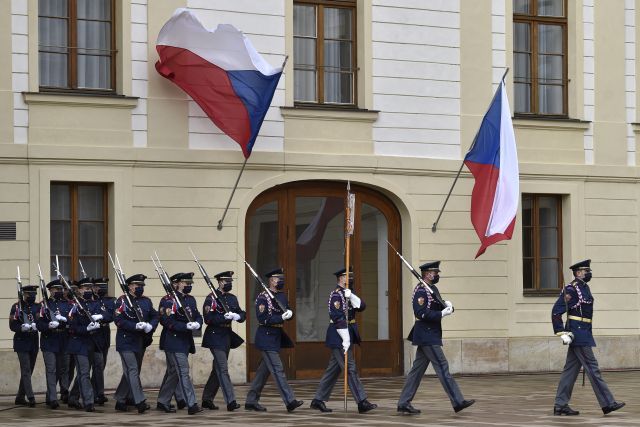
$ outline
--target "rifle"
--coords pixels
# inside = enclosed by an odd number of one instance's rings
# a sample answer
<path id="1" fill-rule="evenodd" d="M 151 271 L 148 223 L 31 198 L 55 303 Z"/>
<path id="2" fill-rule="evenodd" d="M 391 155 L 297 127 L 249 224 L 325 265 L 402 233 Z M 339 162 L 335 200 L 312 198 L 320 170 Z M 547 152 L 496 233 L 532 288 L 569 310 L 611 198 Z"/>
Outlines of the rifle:
<path id="1" fill-rule="evenodd" d="M 16 278 L 17 282 L 18 306 L 18 309 L 20 312 L 21 317 L 22 315 L 22 323 L 30 323 L 27 314 L 24 312 L 22 303 L 23 301 L 23 294 L 21 278 L 20 269 L 18 265 L 17 268 L 17 274 Z"/>
<path id="2" fill-rule="evenodd" d="M 88 318 L 92 323 L 93 321 L 90 314 L 78 299 L 75 293 L 60 271 L 59 268 L 59 264 L 58 255 L 56 255 L 56 261 L 53 265 L 55 271 L 58 279 L 63 285 L 72 297 L 80 313 Z"/>
<path id="3" fill-rule="evenodd" d="M 393 249 L 398 256 L 412 273 L 434 298 L 434 299 L 444 307 L 446 307 L 446 305 L 439 294 L 434 293 L 432 289 L 422 278 L 422 277 L 408 261 L 395 249 L 391 243 L 387 240 L 388 245 Z"/>
<path id="4" fill-rule="evenodd" d="M 51 312 L 48 305 L 48 301 L 49 297 L 46 288 L 40 265 L 38 263 L 39 277 L 39 286 L 42 296 L 42 303 L 46 313 L 47 313 L 50 321 L 53 320 L 52 317 Z"/>
<path id="5" fill-rule="evenodd" d="M 282 304 L 274 295 L 271 291 L 266 285 L 260 278 L 253 268 L 251 266 L 245 259 L 241 257 L 243 261 L 250 271 L 256 280 L 264 289 L 270 298 L 276 302 L 283 313 L 287 310 Z"/>
<path id="6" fill-rule="evenodd" d="M 82 263 L 80 259 L 78 259 L 81 270 L 81 274 L 83 275 L 83 278 L 87 278 L 88 276 L 85 271 L 83 267 Z"/>
<path id="7" fill-rule="evenodd" d="M 184 308 L 183 304 L 179 296 L 173 287 L 169 278 L 160 261 L 158 255 L 154 250 L 154 253 L 156 258 L 155 261 L 152 255 L 151 259 L 165 291 L 175 302 L 178 308 L 178 311 L 182 311 L 186 318 L 188 322 L 193 322 L 192 318 L 188 311 Z"/>
<path id="8" fill-rule="evenodd" d="M 221 299 L 221 295 L 219 293 L 215 288 L 209 276 L 203 266 L 199 261 L 193 252 L 190 247 L 189 249 L 203 277 L 213 296 L 217 303 L 221 305 L 225 313 L 228 313 L 230 310 L 226 303 Z"/>
<path id="9" fill-rule="evenodd" d="M 137 303 L 131 300 L 126 282 L 126 279 L 121 267 L 119 260 L 116 253 L 117 266 L 108 250 L 108 256 L 111 262 L 116 275 L 117 280 L 124 294 L 125 299 L 130 309 L 130 310 L 134 312 L 137 318 L 138 322 L 144 322 L 141 310 Z"/>

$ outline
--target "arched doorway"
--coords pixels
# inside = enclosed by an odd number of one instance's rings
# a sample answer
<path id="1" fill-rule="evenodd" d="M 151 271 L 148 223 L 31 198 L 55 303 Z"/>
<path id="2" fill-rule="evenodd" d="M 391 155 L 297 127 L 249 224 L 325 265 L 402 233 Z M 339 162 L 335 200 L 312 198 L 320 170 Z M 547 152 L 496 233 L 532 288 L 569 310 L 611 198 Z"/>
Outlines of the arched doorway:
<path id="1" fill-rule="evenodd" d="M 295 348 L 281 351 L 282 360 L 289 378 L 319 378 L 324 370 L 329 359 L 329 351 L 324 345 L 325 334 L 328 323 L 327 298 L 337 283 L 333 272 L 344 267 L 344 211 L 346 196 L 346 182 L 304 181 L 280 185 L 260 194 L 248 208 L 245 225 L 246 235 L 245 250 L 246 258 L 260 275 L 281 265 L 285 270 L 287 283 L 285 290 L 295 315 L 294 321 L 285 322 L 285 331 L 296 344 Z M 358 314 L 358 324 L 364 342 L 356 351 L 357 364 L 362 376 L 384 376 L 399 375 L 403 372 L 400 284 L 400 265 L 388 247 L 386 240 L 400 248 L 400 217 L 398 211 L 387 197 L 369 188 L 352 184 L 352 192 L 356 194 L 355 219 L 355 231 L 352 239 L 350 256 L 355 278 L 354 290 L 367 304 L 366 310 Z M 262 289 L 248 273 L 246 280 L 248 338 L 247 355 L 249 380 L 254 376 L 261 354 L 253 345 L 257 325 L 254 306 L 255 297 Z"/>

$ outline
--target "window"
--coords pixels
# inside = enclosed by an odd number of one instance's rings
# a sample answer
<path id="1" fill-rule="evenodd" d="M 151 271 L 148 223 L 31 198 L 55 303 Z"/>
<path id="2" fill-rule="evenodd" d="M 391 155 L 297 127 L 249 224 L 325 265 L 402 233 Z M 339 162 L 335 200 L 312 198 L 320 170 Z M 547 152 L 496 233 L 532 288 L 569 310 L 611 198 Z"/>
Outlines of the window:
<path id="1" fill-rule="evenodd" d="M 302 0 L 294 3 L 294 99 L 295 103 L 312 103 L 330 105 L 355 105 L 356 69 L 355 34 L 356 0 L 342 0 L 306 1 Z"/>
<path id="2" fill-rule="evenodd" d="M 523 287 L 525 292 L 538 292 L 546 290 L 555 292 L 562 287 L 562 199 L 560 195 L 540 194 L 523 194 L 522 199 L 523 265 Z"/>
<path id="3" fill-rule="evenodd" d="M 81 275 L 79 261 L 81 261 L 87 274 L 92 277 L 105 277 L 108 271 L 106 264 L 107 238 L 107 188 L 105 184 L 82 183 L 65 183 L 55 182 L 51 184 L 50 225 L 51 258 L 53 263 L 57 254 L 59 258 L 61 272 L 69 279 L 79 279 Z"/>
<path id="4" fill-rule="evenodd" d="M 567 116 L 567 33 L 566 2 L 562 0 L 513 0 L 514 42 L 514 64 L 515 114 L 548 115 Z"/>
<path id="5" fill-rule="evenodd" d="M 115 5 L 113 0 L 39 0 L 39 15 L 38 19 L 39 37 L 39 82 L 41 89 L 57 89 L 113 91 L 115 87 L 115 45 L 114 22 Z"/>

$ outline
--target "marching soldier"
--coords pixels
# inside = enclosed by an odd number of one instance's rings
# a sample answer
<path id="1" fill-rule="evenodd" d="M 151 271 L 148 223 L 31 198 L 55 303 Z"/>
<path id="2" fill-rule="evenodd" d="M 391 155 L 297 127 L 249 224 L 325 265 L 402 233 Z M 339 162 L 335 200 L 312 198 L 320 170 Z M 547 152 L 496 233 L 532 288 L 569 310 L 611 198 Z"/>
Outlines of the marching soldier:
<path id="1" fill-rule="evenodd" d="M 594 299 L 587 283 L 592 279 L 592 272 L 590 266 L 591 259 L 587 259 L 570 266 L 575 279 L 564 287 L 552 309 L 552 320 L 554 332 L 562 339 L 563 344 L 568 345 L 566 362 L 558 386 L 554 407 L 554 415 L 579 415 L 579 411 L 572 410 L 568 404 L 571 398 L 574 384 L 582 365 L 588 376 L 597 399 L 605 415 L 626 406 L 624 402 L 617 402 L 614 398 L 602 376 L 592 349 L 596 345 L 592 333 L 592 323 Z M 563 326 L 562 317 L 563 313 L 567 313 L 567 321 Z"/>
<path id="2" fill-rule="evenodd" d="M 92 372 L 91 381 L 96 392 L 95 403 L 102 405 L 109 400 L 104 393 L 104 371 L 107 361 L 107 357 L 111 339 L 111 333 L 110 324 L 113 320 L 115 305 L 115 298 L 108 296 L 108 277 L 102 278 L 93 278 L 93 290 L 95 297 L 95 302 L 91 305 L 93 313 L 97 319 L 98 315 L 103 317 L 95 321 L 100 323 L 100 328 L 95 335 L 94 339 L 97 343 L 97 347 L 96 351 L 100 351 L 101 363 L 101 370 L 95 364 Z"/>
<path id="3" fill-rule="evenodd" d="M 66 346 L 69 336 L 67 333 L 67 342 L 65 343 L 64 356 L 64 361 L 66 368 L 67 377 L 66 384 L 68 384 L 68 390 L 61 390 L 61 401 L 66 404 L 68 403 L 70 391 L 74 382 L 75 368 L 75 360 L 68 352 Z M 63 291 L 64 293 L 64 298 L 72 308 L 75 302 L 71 293 L 78 295 L 78 288 L 75 281 L 70 281 L 69 286 L 70 284 L 71 292 L 65 287 Z M 67 325 L 67 332 L 69 326 Z"/>
<path id="4" fill-rule="evenodd" d="M 279 302 L 272 300 L 266 291 L 261 292 L 256 299 L 255 305 L 257 320 L 259 324 L 255 336 L 255 345 L 262 353 L 262 359 L 256 371 L 255 377 L 251 384 L 245 403 L 245 410 L 264 411 L 268 410 L 259 403 L 261 394 L 270 374 L 273 374 L 277 388 L 286 406 L 287 411 L 292 412 L 304 403 L 300 400 L 296 400 L 294 394 L 287 381 L 279 354 L 280 348 L 293 348 L 293 343 L 283 330 L 284 321 L 293 318 L 293 313 L 289 308 L 287 297 L 282 291 L 285 284 L 284 271 L 280 268 L 269 272 L 265 276 L 268 280 L 269 289 Z M 281 309 L 280 305 L 286 309 Z"/>
<path id="5" fill-rule="evenodd" d="M 125 295 L 120 296 L 115 303 L 114 322 L 117 328 L 116 339 L 116 350 L 120 355 L 122 363 L 123 375 L 114 395 L 116 402 L 115 407 L 116 411 L 127 411 L 127 398 L 131 398 L 136 406 L 139 413 L 142 413 L 149 409 L 140 380 L 140 372 L 145 349 L 150 344 L 152 335 L 158 324 L 158 312 L 154 309 L 152 301 L 143 295 L 146 276 L 142 274 L 136 274 L 126 279 L 129 297 L 134 307 L 130 306 Z M 140 321 L 134 310 L 137 310 L 142 320 Z"/>
<path id="6" fill-rule="evenodd" d="M 397 412 L 408 414 L 419 414 L 421 411 L 413 407 L 411 403 L 427 368 L 431 362 L 443 387 L 449 398 L 456 413 L 474 404 L 475 400 L 465 400 L 456 382 L 449 371 L 447 360 L 442 350 L 442 328 L 441 323 L 443 318 L 453 313 L 453 307 L 450 301 L 444 301 L 444 305 L 440 304 L 442 300 L 438 288 L 434 285 L 439 282 L 440 261 L 422 264 L 421 266 L 422 278 L 433 291 L 433 296 L 421 282 L 415 287 L 412 300 L 414 314 L 416 320 L 408 339 L 417 347 L 415 361 L 407 377 L 397 405 Z"/>
<path id="7" fill-rule="evenodd" d="M 330 361 L 320 381 L 314 398 L 309 407 L 325 412 L 333 411 L 326 407 L 325 401 L 329 400 L 332 391 L 344 368 L 344 353 L 347 353 L 347 371 L 349 387 L 358 406 L 359 413 L 365 413 L 377 408 L 377 405 L 369 402 L 365 391 L 357 372 L 353 344 L 359 344 L 361 341 L 356 322 L 356 312 L 364 311 L 366 307 L 364 302 L 354 293 L 346 287 L 346 270 L 344 268 L 334 273 L 337 279 L 337 286 L 329 296 L 328 306 L 330 320 L 327 330 L 325 343 L 331 350 Z M 353 286 L 353 275 L 349 276 L 349 285 Z"/>
<path id="8" fill-rule="evenodd" d="M 182 393 L 182 388 L 177 385 L 172 395 L 167 398 L 163 398 L 163 400 L 168 400 L 169 404 L 157 402 L 156 409 L 168 413 L 176 413 L 176 407 L 171 402 L 171 398 L 175 397 L 177 408 L 180 410 L 186 408 L 187 404 Z M 169 354 L 165 351 L 165 360 L 167 368 L 160 386 L 160 390 L 164 388 L 166 382 L 171 378 L 173 381 L 173 377 L 177 374 L 175 370 L 171 369 L 171 363 L 169 359 Z M 168 329 L 163 327 L 161 332 L 160 339 L 159 350 L 164 351 L 165 349 L 164 345 L 168 331 Z M 159 313 L 163 313 L 163 304 L 168 300 L 172 301 L 170 295 L 167 294 L 161 298 L 158 308 Z M 175 284 L 172 283 L 175 289 Z"/>
<path id="9" fill-rule="evenodd" d="M 178 304 L 172 297 L 163 301 L 161 305 L 160 318 L 163 328 L 167 330 L 162 344 L 168 360 L 166 380 L 160 389 L 157 403 L 159 408 L 163 407 L 170 409 L 170 400 L 178 386 L 188 406 L 188 414 L 193 415 L 203 410 L 196 402 L 195 391 L 189 374 L 188 353 L 195 354 L 195 345 L 193 337 L 193 331 L 199 330 L 203 322 L 202 317 L 198 310 L 195 298 L 189 295 L 192 289 L 193 273 L 178 273 L 171 276 L 171 281 L 175 288 L 177 296 L 182 300 L 183 308 L 178 310 Z M 183 311 L 184 310 L 190 314 L 191 322 Z"/>
<path id="10" fill-rule="evenodd" d="M 230 349 L 239 347 L 244 341 L 231 330 L 231 321 L 242 323 L 246 320 L 246 313 L 240 307 L 236 296 L 230 293 L 233 285 L 233 271 L 226 271 L 217 274 L 213 277 L 218 280 L 218 289 L 220 300 L 216 299 L 213 293 L 208 295 L 203 306 L 204 320 L 207 325 L 202 342 L 202 346 L 210 349 L 213 356 L 213 363 L 212 370 L 203 391 L 202 402 L 202 407 L 212 409 L 219 409 L 213 402 L 219 388 L 221 388 L 229 412 L 241 407 L 236 401 L 232 382 L 229 375 L 227 361 Z"/>
<path id="11" fill-rule="evenodd" d="M 37 286 L 29 285 L 24 285 L 22 289 L 23 296 L 21 300 L 12 305 L 9 317 L 9 328 L 14 332 L 13 343 L 13 348 L 18 356 L 20 367 L 20 377 L 19 388 L 15 398 L 15 405 L 27 405 L 30 407 L 35 407 L 36 403 L 32 387 L 31 377 L 34 369 L 38 351 L 39 340 L 36 322 L 36 317 L 40 310 L 40 306 L 35 302 Z"/>
<path id="12" fill-rule="evenodd" d="M 37 323 L 38 329 L 41 333 L 40 347 L 42 351 L 45 365 L 47 390 L 46 401 L 48 406 L 52 409 L 56 409 L 60 406 L 57 397 L 57 383 L 60 383 L 61 395 L 68 394 L 69 389 L 68 378 L 68 361 L 65 357 L 68 334 L 67 326 L 68 316 L 72 306 L 64 297 L 63 287 L 59 280 L 55 280 L 45 285 L 51 294 L 47 302 L 49 311 L 45 312 L 43 303 L 39 313 Z"/>

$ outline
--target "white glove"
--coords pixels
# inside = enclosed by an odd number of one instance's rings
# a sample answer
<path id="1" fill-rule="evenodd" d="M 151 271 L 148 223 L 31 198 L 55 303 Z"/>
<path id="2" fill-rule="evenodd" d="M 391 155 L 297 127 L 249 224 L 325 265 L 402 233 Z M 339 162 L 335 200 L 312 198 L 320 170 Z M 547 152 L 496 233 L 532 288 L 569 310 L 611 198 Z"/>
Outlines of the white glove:
<path id="1" fill-rule="evenodd" d="M 292 318 L 293 314 L 293 312 L 289 309 L 282 314 L 282 319 L 284 320 L 288 320 Z"/>
<path id="2" fill-rule="evenodd" d="M 88 331 L 92 331 L 96 329 L 96 323 L 92 322 L 91 322 L 87 325 L 86 330 Z M 99 324 L 98 327 L 99 329 Z"/>
<path id="3" fill-rule="evenodd" d="M 200 324 L 199 323 L 194 321 L 195 322 L 188 322 L 186 326 L 188 330 L 196 330 L 200 328 Z"/>
<path id="4" fill-rule="evenodd" d="M 569 332 L 567 333 L 562 333 L 560 336 L 561 339 L 563 343 L 563 345 L 568 345 L 572 343 L 574 337 L 573 333 Z"/>
<path id="5" fill-rule="evenodd" d="M 145 322 L 140 322 L 136 323 L 136 327 L 135 325 L 136 330 L 143 330 L 145 326 Z"/>
<path id="6" fill-rule="evenodd" d="M 348 350 L 350 345 L 350 336 L 348 328 L 343 328 L 345 329 L 336 329 L 336 330 L 342 339 L 342 345 L 344 353 L 347 353 Z"/>
<path id="7" fill-rule="evenodd" d="M 56 320 L 60 322 L 67 322 L 67 318 L 59 314 L 56 314 L 55 317 Z"/>
<path id="8" fill-rule="evenodd" d="M 442 318 L 452 314 L 453 312 L 453 308 L 448 306 L 441 311 Z"/>
<path id="9" fill-rule="evenodd" d="M 59 327 L 59 322 L 54 320 L 53 320 L 51 321 L 50 321 L 48 326 L 49 326 L 50 329 L 55 329 Z"/>
<path id="10" fill-rule="evenodd" d="M 145 333 L 150 333 L 153 328 L 153 327 L 150 323 L 146 322 L 142 322 L 144 323 L 144 329 Z"/>
<path id="11" fill-rule="evenodd" d="M 353 293 L 352 292 L 349 298 L 350 301 L 352 306 L 357 309 L 359 309 L 361 306 L 361 300 L 358 296 Z"/>
<path id="12" fill-rule="evenodd" d="M 103 315 L 99 314 L 95 314 L 91 315 L 91 317 L 94 322 L 96 322 L 103 319 Z"/>
<path id="13" fill-rule="evenodd" d="M 352 291 L 348 288 L 347 288 L 344 290 L 344 294 L 345 298 L 350 298 L 352 294 Z"/>
<path id="14" fill-rule="evenodd" d="M 22 332 L 26 332 L 30 330 L 31 328 L 31 324 L 25 323 L 24 322 L 21 326 L 21 330 Z"/>
<path id="15" fill-rule="evenodd" d="M 233 314 L 232 312 L 228 312 L 224 314 L 224 318 L 227 320 L 233 320 Z"/>
<path id="16" fill-rule="evenodd" d="M 449 301 L 444 301 L 444 302 L 447 308 L 448 307 L 453 307 L 453 304 Z"/>
<path id="17" fill-rule="evenodd" d="M 30 325 L 32 330 L 35 331 L 37 331 L 37 327 L 36 323 L 31 323 Z"/>

